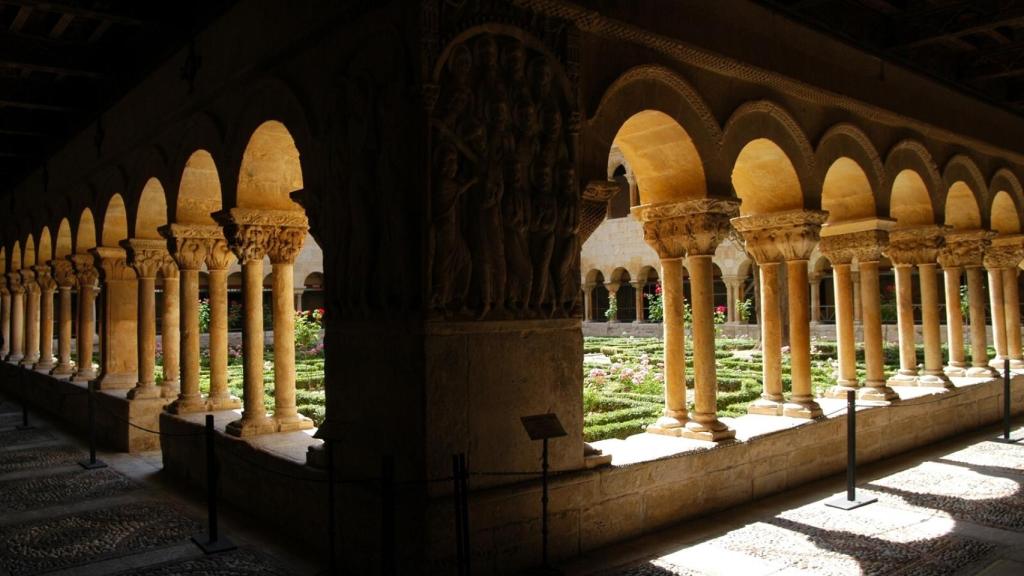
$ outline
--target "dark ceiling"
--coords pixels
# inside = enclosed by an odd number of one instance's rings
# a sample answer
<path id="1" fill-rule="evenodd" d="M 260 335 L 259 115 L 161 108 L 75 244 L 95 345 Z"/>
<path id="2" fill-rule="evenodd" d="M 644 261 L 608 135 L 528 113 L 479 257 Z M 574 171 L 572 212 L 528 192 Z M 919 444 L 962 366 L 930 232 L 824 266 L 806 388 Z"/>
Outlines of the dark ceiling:
<path id="1" fill-rule="evenodd" d="M 835 36 L 885 59 L 902 64 L 1018 114 L 1024 113 L 1024 0 L 757 0 L 762 4 L 807 25 Z"/>
<path id="2" fill-rule="evenodd" d="M 43 164 L 46 158 L 118 99 L 235 1 L 228 0 L 0 0 L 0 195 L 8 194 L 14 185 Z"/>

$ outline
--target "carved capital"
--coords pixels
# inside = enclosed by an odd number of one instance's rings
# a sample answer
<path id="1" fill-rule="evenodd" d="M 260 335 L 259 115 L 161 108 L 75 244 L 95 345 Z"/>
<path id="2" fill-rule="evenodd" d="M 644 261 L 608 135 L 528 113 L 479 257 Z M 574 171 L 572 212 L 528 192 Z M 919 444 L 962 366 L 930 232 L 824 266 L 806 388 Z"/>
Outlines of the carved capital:
<path id="1" fill-rule="evenodd" d="M 22 283 L 22 275 L 18 272 L 10 272 L 6 273 L 8 289 L 12 294 L 24 294 L 25 289 Z"/>
<path id="2" fill-rule="evenodd" d="M 165 240 L 132 239 L 127 242 L 128 248 L 127 252 L 130 264 L 135 270 L 139 278 L 155 278 L 170 259 Z"/>
<path id="3" fill-rule="evenodd" d="M 39 287 L 36 281 L 36 272 L 31 268 L 27 268 L 19 271 L 21 275 L 23 288 L 26 293 L 34 294 L 38 291 Z"/>
<path id="4" fill-rule="evenodd" d="M 686 255 L 713 255 L 718 245 L 729 233 L 729 220 L 737 214 L 739 201 L 728 199 L 707 198 L 675 203 L 668 203 L 638 206 L 633 209 L 633 215 L 643 222 L 645 239 L 658 253 L 661 258 L 680 258 Z"/>
<path id="5" fill-rule="evenodd" d="M 938 226 L 931 225 L 909 228 L 895 229 L 889 232 L 889 244 L 883 251 L 895 266 L 926 264 L 936 262 L 940 250 L 944 244 L 943 230 Z"/>
<path id="6" fill-rule="evenodd" d="M 747 252 L 760 264 L 765 263 L 808 259 L 819 240 L 820 231 L 828 216 L 827 212 L 814 210 L 792 210 L 784 212 L 737 217 L 731 220 L 732 225 L 742 236 L 745 242 Z"/>
<path id="7" fill-rule="evenodd" d="M 99 271 L 95 265 L 95 258 L 89 254 L 76 254 L 70 257 L 74 265 L 80 288 L 91 288 L 95 289 L 98 287 Z"/>
<path id="8" fill-rule="evenodd" d="M 291 211 L 233 208 L 215 214 L 215 218 L 224 225 L 224 235 L 240 263 L 262 260 L 268 254 L 274 262 L 292 262 L 298 254 L 308 230 L 308 220 L 302 212 Z"/>
<path id="9" fill-rule="evenodd" d="M 945 244 L 938 254 L 938 261 L 944 268 L 957 267 L 982 267 L 984 254 L 994 233 L 982 230 L 972 230 L 964 231 L 954 230 L 945 232 Z"/>
<path id="10" fill-rule="evenodd" d="M 57 284 L 53 277 L 53 269 L 48 265 L 38 265 L 34 267 L 36 274 L 36 282 L 39 286 L 41 290 L 48 293 L 52 293 L 56 288 Z"/>
<path id="11" fill-rule="evenodd" d="M 268 254 L 273 264 L 281 264 L 294 263 L 303 246 L 308 231 L 308 227 L 281 226 L 276 228 L 273 239 L 268 249 Z"/>
<path id="12" fill-rule="evenodd" d="M 71 261 L 62 259 L 60 260 L 53 260 L 51 263 L 53 271 L 53 276 L 58 286 L 62 288 L 73 288 L 77 283 L 77 278 Z"/>
<path id="13" fill-rule="evenodd" d="M 103 278 L 105 282 L 129 281 L 137 278 L 135 270 L 128 264 L 127 253 L 125 249 L 105 246 L 101 246 L 91 250 L 95 255 L 103 274 Z"/>
<path id="14" fill-rule="evenodd" d="M 171 239 L 174 250 L 173 258 L 179 268 L 185 270 L 201 270 L 212 245 L 215 240 L 223 236 L 219 226 L 214 225 L 172 224 L 164 229 L 164 235 Z"/>
<path id="15" fill-rule="evenodd" d="M 989 248 L 986 250 L 983 261 L 986 268 L 991 269 L 1015 269 L 1024 259 L 1024 236 L 1020 235 L 1003 235 L 992 238 Z"/>
<path id="16" fill-rule="evenodd" d="M 206 259 L 206 265 L 209 270 L 227 270 L 235 260 L 235 256 L 230 247 L 226 239 L 221 238 L 213 241 L 209 252 Z"/>

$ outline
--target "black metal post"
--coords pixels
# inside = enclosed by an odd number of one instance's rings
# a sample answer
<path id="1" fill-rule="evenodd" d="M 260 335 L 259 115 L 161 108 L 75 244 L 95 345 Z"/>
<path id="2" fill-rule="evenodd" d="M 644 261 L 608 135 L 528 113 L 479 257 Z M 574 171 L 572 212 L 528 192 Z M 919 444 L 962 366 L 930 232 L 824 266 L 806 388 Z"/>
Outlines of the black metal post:
<path id="1" fill-rule="evenodd" d="M 548 557 L 548 476 L 549 462 L 548 439 L 544 438 L 542 441 L 543 445 L 542 452 L 542 524 L 541 528 L 542 536 L 542 567 L 546 569 L 549 566 Z"/>
<path id="2" fill-rule="evenodd" d="M 464 532 L 462 509 L 462 484 L 460 460 L 460 455 L 452 454 L 453 497 L 455 529 L 457 576 L 465 576 L 465 550 L 463 546 L 463 530 Z"/>
<path id="3" fill-rule="evenodd" d="M 382 576 L 393 576 L 397 574 L 396 569 L 397 564 L 396 560 L 395 489 L 394 457 L 386 454 L 382 459 L 381 474 L 381 529 L 382 555 L 381 572 Z"/>
<path id="4" fill-rule="evenodd" d="M 95 415 L 96 411 L 95 402 L 95 381 L 88 381 L 88 417 L 89 439 L 89 446 L 90 456 L 88 461 L 79 462 L 81 466 L 86 469 L 96 469 L 108 467 L 105 463 L 96 459 L 96 434 Z"/>
<path id="5" fill-rule="evenodd" d="M 215 441 L 214 418 L 212 414 L 207 414 L 205 418 L 205 435 L 208 517 L 208 533 L 196 535 L 192 539 L 206 554 L 210 554 L 232 550 L 237 548 L 231 541 L 219 535 L 218 514 L 217 506 L 218 502 L 217 492 L 219 469 L 215 455 Z"/>
<path id="6" fill-rule="evenodd" d="M 824 503 L 828 506 L 845 510 L 851 510 L 875 502 L 877 498 L 872 498 L 857 500 L 856 495 L 856 392 L 852 390 L 847 390 L 847 449 L 848 459 L 846 479 L 846 498 L 837 497 Z"/>
<path id="7" fill-rule="evenodd" d="M 1010 442 L 1011 414 L 1011 385 L 1010 358 L 1004 358 L 1004 372 L 1003 415 L 1003 441 Z"/>
<path id="8" fill-rule="evenodd" d="M 463 542 L 462 546 L 465 552 L 464 576 L 469 576 L 471 572 L 471 568 L 472 556 L 470 544 L 469 519 L 469 496 L 468 483 L 469 475 L 466 455 L 463 453 L 459 455 L 460 481 L 461 509 L 463 533 L 462 534 Z"/>
<path id="9" fill-rule="evenodd" d="M 29 416 L 28 412 L 27 403 L 23 397 L 22 402 L 22 424 L 15 427 L 19 430 L 25 430 L 33 427 L 29 424 Z"/>

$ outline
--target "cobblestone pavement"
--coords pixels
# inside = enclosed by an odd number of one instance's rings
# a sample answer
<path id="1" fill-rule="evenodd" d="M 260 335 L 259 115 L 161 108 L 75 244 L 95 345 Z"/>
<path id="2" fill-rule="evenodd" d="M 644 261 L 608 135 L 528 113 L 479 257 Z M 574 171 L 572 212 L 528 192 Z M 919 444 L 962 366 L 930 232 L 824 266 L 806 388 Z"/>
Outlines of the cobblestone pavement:
<path id="1" fill-rule="evenodd" d="M 77 464 L 89 456 L 85 447 L 46 420 L 31 414 L 32 429 L 16 429 L 21 422 L 21 407 L 0 397 L 0 492 L 0 576 L 26 576 L 45 574 L 85 576 L 115 574 L 122 576 L 220 575 L 239 576 L 278 576 L 315 573 L 318 566 L 281 548 L 275 535 L 253 531 L 252 522 L 236 514 L 222 515 L 221 527 L 240 547 L 233 551 L 206 556 L 190 539 L 205 528 L 205 509 L 195 496 L 171 489 L 159 475 L 159 454 L 132 455 L 100 453 L 110 467 L 87 471 Z"/>
<path id="2" fill-rule="evenodd" d="M 765 574 L 812 575 L 1024 575 L 1024 443 L 1004 444 L 991 441 L 997 435 L 990 429 L 939 444 L 861 469 L 857 497 L 876 497 L 879 502 L 847 512 L 823 504 L 844 486 L 842 478 L 831 478 L 775 497 L 686 523 L 661 533 L 596 552 L 565 567 L 571 576 L 686 576 L 731 574 L 750 576 Z M 1017 428 L 1012 436 L 1024 439 L 1024 428 Z"/>

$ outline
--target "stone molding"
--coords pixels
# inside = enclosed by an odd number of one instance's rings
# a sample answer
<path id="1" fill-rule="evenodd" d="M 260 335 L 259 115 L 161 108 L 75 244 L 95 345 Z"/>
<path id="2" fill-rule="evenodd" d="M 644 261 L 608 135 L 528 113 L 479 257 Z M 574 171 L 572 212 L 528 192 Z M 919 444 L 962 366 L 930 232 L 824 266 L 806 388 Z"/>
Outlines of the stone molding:
<path id="1" fill-rule="evenodd" d="M 60 288 L 74 288 L 77 284 L 77 279 L 72 262 L 68 260 L 52 260 L 53 277 Z"/>
<path id="2" fill-rule="evenodd" d="M 49 265 L 38 265 L 34 267 L 36 274 L 36 282 L 43 292 L 52 293 L 56 290 L 57 284 L 52 274 L 53 270 Z"/>
<path id="3" fill-rule="evenodd" d="M 1015 234 L 997 236 L 991 239 L 990 245 L 986 250 L 983 260 L 984 266 L 988 269 L 1016 269 L 1024 258 L 1024 235 Z"/>
<path id="4" fill-rule="evenodd" d="M 658 254 L 661 259 L 681 258 L 689 255 L 713 255 L 718 245 L 729 233 L 729 219 L 737 214 L 739 201 L 734 199 L 703 198 L 681 202 L 665 203 L 637 206 L 632 211 L 635 216 L 643 222 L 644 239 Z"/>
<path id="5" fill-rule="evenodd" d="M 736 217 L 731 219 L 731 224 L 743 237 L 746 250 L 758 264 L 808 259 L 811 253 L 819 241 L 821 227 L 829 217 L 826 211 L 797 209 L 781 212 Z"/>
<path id="6" fill-rule="evenodd" d="M 117 247 L 99 246 L 91 250 L 98 260 L 99 265 L 103 272 L 103 278 L 105 282 L 114 282 L 135 280 L 137 277 L 136 271 L 129 265 L 127 251 L 123 248 Z"/>
<path id="7" fill-rule="evenodd" d="M 73 263 L 80 287 L 98 289 L 99 271 L 96 269 L 94 256 L 87 254 L 76 254 L 69 257 Z"/>
<path id="8" fill-rule="evenodd" d="M 909 266 L 936 262 L 939 252 L 944 244 L 943 227 L 930 225 L 919 227 L 896 229 L 889 232 L 889 239 L 888 246 L 882 251 L 892 262 L 894 266 Z"/>
<path id="9" fill-rule="evenodd" d="M 170 259 L 170 255 L 165 241 L 157 239 L 133 239 L 127 241 L 127 252 L 130 264 L 135 270 L 139 278 L 155 279 L 160 272 Z"/>
<path id="10" fill-rule="evenodd" d="M 982 267 L 984 254 L 994 233 L 979 229 L 964 231 L 960 230 L 946 231 L 945 236 L 945 245 L 938 255 L 938 261 L 944 268 L 959 267 Z"/>

